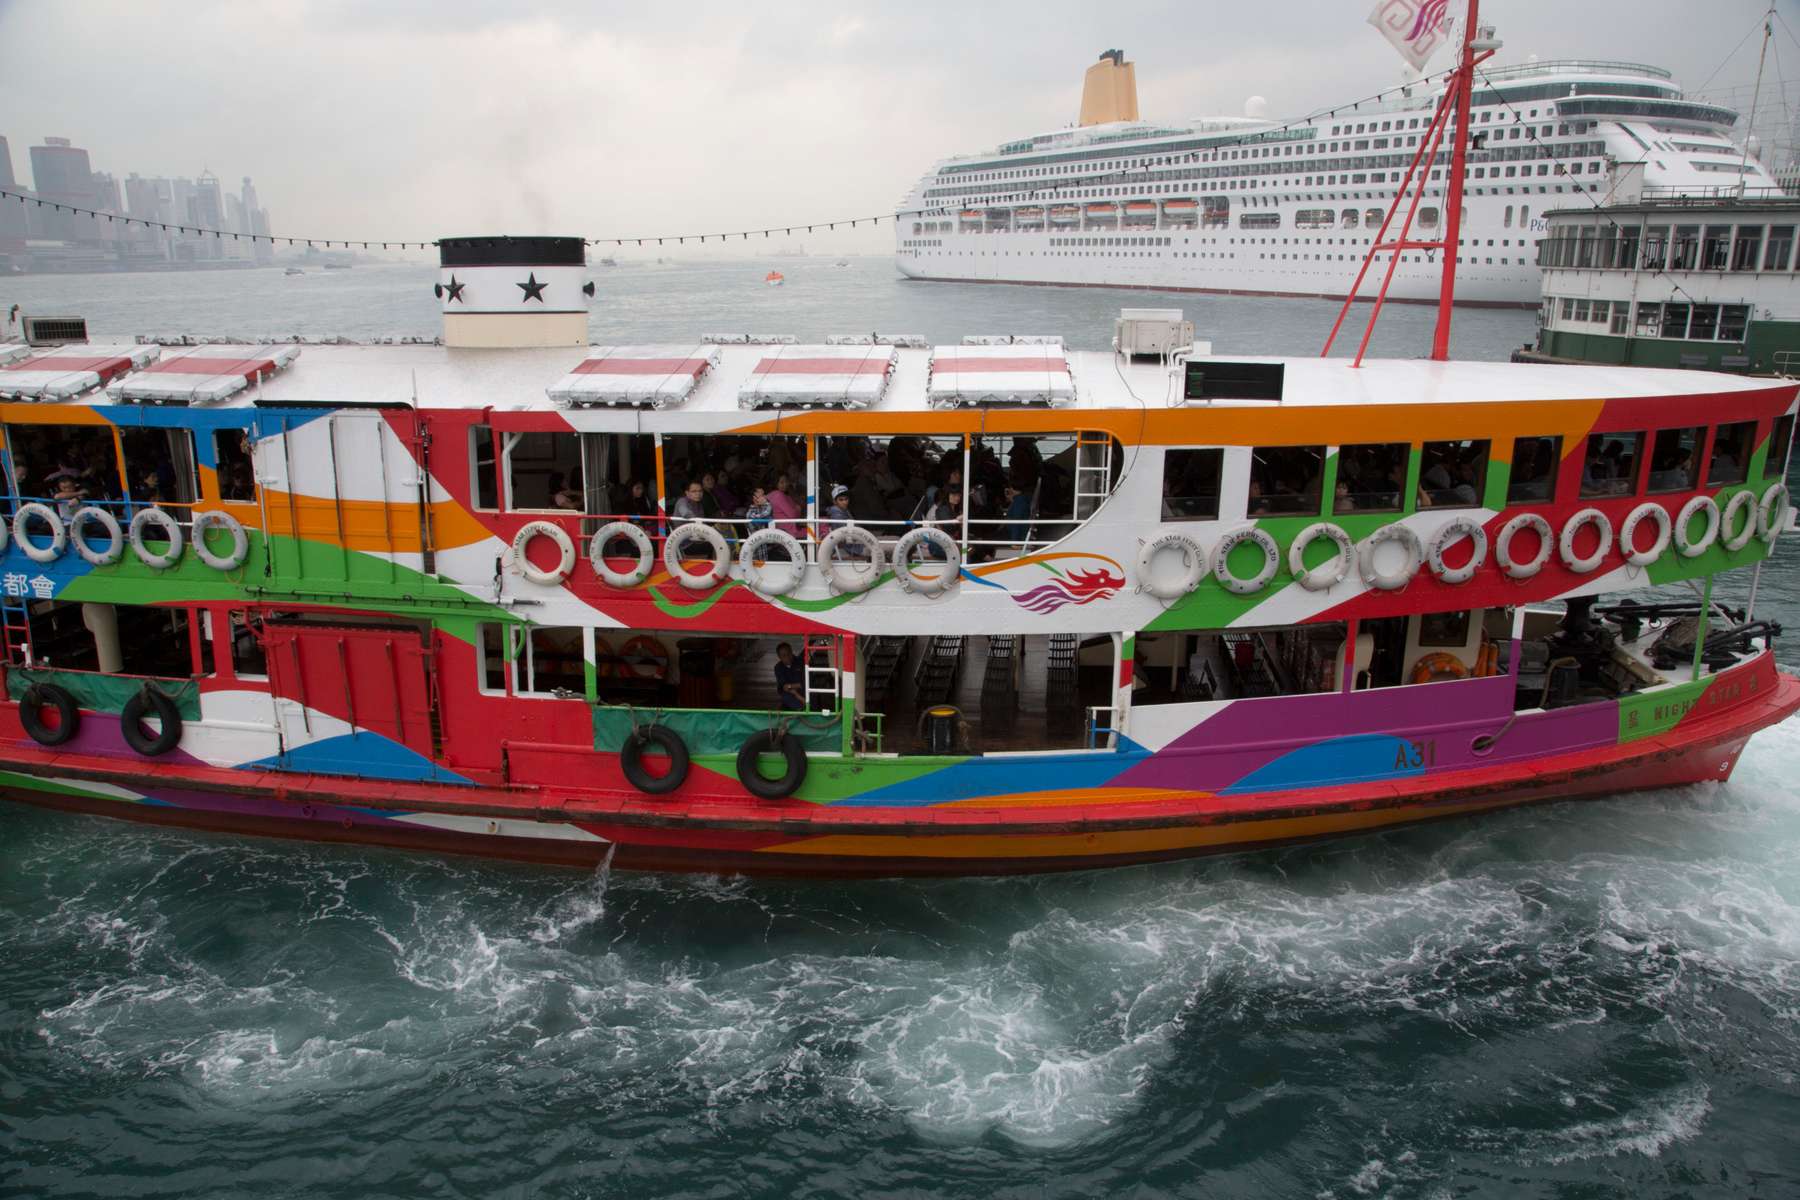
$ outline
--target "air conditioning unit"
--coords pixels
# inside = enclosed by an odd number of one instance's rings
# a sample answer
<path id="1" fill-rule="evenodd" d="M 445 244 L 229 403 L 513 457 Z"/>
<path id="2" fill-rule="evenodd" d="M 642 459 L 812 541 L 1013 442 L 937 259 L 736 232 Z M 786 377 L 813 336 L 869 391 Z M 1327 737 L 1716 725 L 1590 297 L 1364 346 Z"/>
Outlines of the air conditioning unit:
<path id="1" fill-rule="evenodd" d="M 23 328 L 25 339 L 31 346 L 46 346 L 88 342 L 88 335 L 85 319 L 80 317 L 53 317 L 28 315 L 23 317 Z"/>
<path id="2" fill-rule="evenodd" d="M 1115 324 L 1115 350 L 1128 357 L 1142 355 L 1165 357 L 1177 351 L 1189 348 L 1194 340 L 1193 324 L 1185 320 L 1181 309 L 1142 309 L 1128 308 L 1121 310 Z"/>

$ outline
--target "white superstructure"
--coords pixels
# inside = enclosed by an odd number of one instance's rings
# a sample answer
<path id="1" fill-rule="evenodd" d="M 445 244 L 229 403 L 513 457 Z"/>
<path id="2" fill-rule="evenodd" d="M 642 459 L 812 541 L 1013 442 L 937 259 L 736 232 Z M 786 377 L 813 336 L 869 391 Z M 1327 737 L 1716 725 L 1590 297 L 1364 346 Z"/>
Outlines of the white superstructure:
<path id="1" fill-rule="evenodd" d="M 945 160 L 923 177 L 898 207 L 896 259 L 903 274 L 920 279 L 1151 288 L 1230 293 L 1343 297 L 1432 119 L 1438 92 L 1422 85 L 1405 94 L 1301 123 L 1218 117 L 1168 125 L 1129 119 L 1069 128 L 1008 143 L 989 153 Z M 1726 107 L 1690 100 L 1661 68 L 1618 62 L 1562 59 L 1481 71 L 1473 98 L 1457 299 L 1463 303 L 1536 306 L 1541 291 L 1535 246 L 1545 229 L 1543 213 L 1590 197 L 1597 203 L 1775 187 L 1774 178 L 1729 135 L 1738 115 Z M 1404 254 L 1388 298 L 1435 302 L 1442 277 L 1434 253 Z M 1438 153 L 1413 231 L 1426 238 L 1438 232 L 1452 130 Z M 1386 259 L 1365 279 L 1361 294 L 1374 296 Z"/>

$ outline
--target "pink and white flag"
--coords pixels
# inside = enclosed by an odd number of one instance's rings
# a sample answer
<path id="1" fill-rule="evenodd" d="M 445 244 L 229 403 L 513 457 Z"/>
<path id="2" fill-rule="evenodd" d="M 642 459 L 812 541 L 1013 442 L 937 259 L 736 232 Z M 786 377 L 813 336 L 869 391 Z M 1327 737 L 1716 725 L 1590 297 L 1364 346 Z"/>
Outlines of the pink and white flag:
<path id="1" fill-rule="evenodd" d="M 1414 69 L 1423 73 L 1427 62 L 1440 47 L 1449 41 L 1452 21 L 1448 11 L 1448 0 L 1378 0 L 1367 20 L 1386 37 Z"/>

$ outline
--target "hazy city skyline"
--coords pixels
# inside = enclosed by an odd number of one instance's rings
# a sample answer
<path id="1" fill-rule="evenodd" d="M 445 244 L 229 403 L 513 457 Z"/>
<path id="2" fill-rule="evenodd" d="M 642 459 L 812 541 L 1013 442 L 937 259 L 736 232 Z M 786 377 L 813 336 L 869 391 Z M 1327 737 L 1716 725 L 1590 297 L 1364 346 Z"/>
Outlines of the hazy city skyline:
<path id="1" fill-rule="evenodd" d="M 325 1 L 184 7 L 179 37 L 157 38 L 155 52 L 108 33 L 142 10 L 120 4 L 0 3 L 0 69 L 12 84 L 7 122 L 14 153 L 49 134 L 69 137 L 115 176 L 171 163 L 232 164 L 232 177 L 251 175 L 288 237 L 400 239 L 473 232 L 564 233 L 593 238 L 706 232 L 890 213 L 907 187 L 937 159 L 1068 124 L 1075 116 L 1082 70 L 1105 48 L 1121 46 L 1136 63 L 1146 119 L 1242 114 L 1247 98 L 1261 95 L 1274 119 L 1300 116 L 1402 82 L 1400 61 L 1365 22 L 1364 0 L 1304 0 L 1284 8 L 1199 15 L 1193 8 L 1154 3 L 1127 11 L 1004 5 L 972 11 L 925 3 L 882 16 L 805 3 L 762 16 L 702 0 L 675 24 L 648 12 L 548 3 L 497 9 L 465 2 L 389 4 L 375 9 Z M 1632 6 L 1630 21 L 1546 2 L 1489 5 L 1483 12 L 1507 43 L 1499 63 L 1558 57 L 1624 59 L 1666 66 L 1687 89 L 1749 111 L 1762 4 L 1732 0 L 1699 19 L 1691 5 L 1658 0 Z M 1780 72 L 1800 68 L 1800 0 L 1783 3 L 1757 125 L 1780 143 L 1794 92 Z M 48 45 L 84 45 L 105 88 L 71 89 Z M 893 234 L 887 227 L 810 238 L 821 252 L 888 249 Z"/>

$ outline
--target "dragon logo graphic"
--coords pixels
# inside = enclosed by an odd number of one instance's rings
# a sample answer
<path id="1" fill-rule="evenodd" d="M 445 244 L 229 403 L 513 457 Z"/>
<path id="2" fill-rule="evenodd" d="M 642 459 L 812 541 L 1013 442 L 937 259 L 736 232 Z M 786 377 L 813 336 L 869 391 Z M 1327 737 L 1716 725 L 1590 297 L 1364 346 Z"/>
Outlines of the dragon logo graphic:
<path id="1" fill-rule="evenodd" d="M 1013 598 L 1020 606 L 1034 613 L 1043 614 L 1054 612 L 1067 605 L 1080 605 L 1113 597 L 1126 583 L 1124 577 L 1104 568 L 1091 571 L 1071 571 L 1066 577 L 1047 582 L 1022 593 L 1014 594 Z"/>

